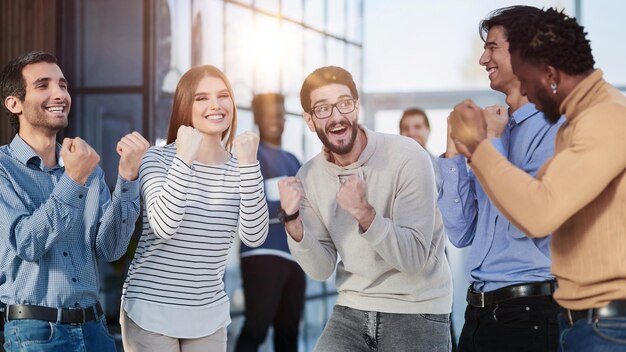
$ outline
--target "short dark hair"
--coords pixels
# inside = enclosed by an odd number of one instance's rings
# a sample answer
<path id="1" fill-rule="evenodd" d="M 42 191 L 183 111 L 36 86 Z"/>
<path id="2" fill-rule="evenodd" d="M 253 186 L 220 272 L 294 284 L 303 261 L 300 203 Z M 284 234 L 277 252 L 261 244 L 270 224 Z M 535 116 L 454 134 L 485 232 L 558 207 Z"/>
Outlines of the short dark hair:
<path id="1" fill-rule="evenodd" d="M 304 111 L 311 114 L 311 99 L 310 95 L 313 90 L 331 84 L 339 84 L 346 85 L 350 90 L 352 96 L 355 100 L 359 98 L 358 90 L 351 74 L 346 70 L 340 67 L 334 66 L 325 66 L 317 69 L 307 76 L 304 81 L 300 93 L 301 105 Z"/>
<path id="2" fill-rule="evenodd" d="M 401 127 L 403 120 L 407 117 L 416 115 L 423 116 L 426 127 L 430 130 L 430 125 L 428 117 L 426 113 L 423 109 L 414 107 L 416 108 L 411 108 L 404 110 L 404 111 L 401 118 L 399 122 L 399 127 Z"/>
<path id="3" fill-rule="evenodd" d="M 535 7 L 529 6 L 520 5 L 516 6 L 513 6 L 497 9 L 489 13 L 486 18 L 479 23 L 479 33 L 482 40 L 486 42 L 487 35 L 490 29 L 497 26 L 501 26 L 504 30 L 504 34 L 508 37 L 508 31 L 510 26 L 515 22 L 521 19 L 541 14 L 541 10 Z"/>
<path id="4" fill-rule="evenodd" d="M 559 70 L 571 75 L 585 74 L 593 69 L 595 63 L 592 53 L 590 42 L 586 37 L 584 27 L 578 24 L 575 18 L 568 16 L 562 11 L 552 8 L 541 11 L 540 15 L 527 18 L 520 21 L 516 21 L 510 26 L 508 36 L 510 54 L 518 53 L 523 60 L 533 64 L 542 64 L 552 66 Z"/>
<path id="5" fill-rule="evenodd" d="M 15 58 L 5 65 L 0 74 L 0 96 L 4 113 L 9 117 L 14 133 L 19 132 L 19 117 L 8 110 L 4 103 L 5 99 L 10 96 L 16 96 L 20 101 L 24 101 L 26 93 L 26 82 L 23 75 L 23 70 L 27 65 L 44 62 L 57 64 L 57 60 L 55 56 L 47 52 L 39 51 L 30 51 Z"/>
<path id="6" fill-rule="evenodd" d="M 252 110 L 254 118 L 255 123 L 262 112 L 262 107 L 269 102 L 277 104 L 284 107 L 284 95 L 277 93 L 262 93 L 258 94 L 255 94 L 252 100 L 251 105 Z"/>

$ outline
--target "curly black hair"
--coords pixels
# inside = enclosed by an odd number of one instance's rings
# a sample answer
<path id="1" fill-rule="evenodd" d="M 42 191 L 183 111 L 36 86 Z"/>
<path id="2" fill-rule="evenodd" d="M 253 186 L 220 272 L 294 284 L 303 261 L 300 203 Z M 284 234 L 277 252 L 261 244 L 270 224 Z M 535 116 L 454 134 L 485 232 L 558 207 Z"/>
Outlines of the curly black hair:
<path id="1" fill-rule="evenodd" d="M 563 11 L 559 11 L 553 8 L 543 10 L 540 15 L 521 18 L 512 22 L 508 29 L 509 50 L 511 54 L 518 53 L 523 60 L 532 63 L 549 65 L 568 74 L 573 75 L 583 74 L 593 70 L 595 62 L 591 50 L 590 41 L 586 38 L 587 34 L 582 26 L 577 23 L 575 18 L 567 16 Z"/>

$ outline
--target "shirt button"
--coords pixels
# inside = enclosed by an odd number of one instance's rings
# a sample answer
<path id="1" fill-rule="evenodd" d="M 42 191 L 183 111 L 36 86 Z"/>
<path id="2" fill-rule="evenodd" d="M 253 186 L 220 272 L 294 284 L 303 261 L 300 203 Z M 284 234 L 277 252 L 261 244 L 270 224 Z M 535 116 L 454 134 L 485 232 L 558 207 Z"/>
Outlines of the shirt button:
<path id="1" fill-rule="evenodd" d="M 123 218 L 122 223 L 126 223 L 126 219 L 124 219 Z"/>
<path id="2" fill-rule="evenodd" d="M 68 256 L 68 253 L 67 252 L 63 252 L 63 256 L 66 257 Z"/>
<path id="3" fill-rule="evenodd" d="M 77 302 L 75 302 L 74 305 L 75 307 L 79 307 L 79 303 Z"/>
<path id="4" fill-rule="evenodd" d="M 124 193 L 128 192 L 128 189 L 127 188 L 123 188 L 122 191 Z"/>
<path id="5" fill-rule="evenodd" d="M 76 278 L 72 278 L 72 281 L 75 282 L 77 281 Z"/>
<path id="6" fill-rule="evenodd" d="M 457 171 L 456 170 L 456 168 L 452 167 L 450 170 L 453 172 Z"/>
<path id="7" fill-rule="evenodd" d="M 458 199 L 454 199 L 455 204 L 456 203 L 459 203 L 459 199 L 457 198 Z"/>
<path id="8" fill-rule="evenodd" d="M 81 194 L 79 194 L 78 198 L 81 199 L 83 198 L 83 195 Z"/>

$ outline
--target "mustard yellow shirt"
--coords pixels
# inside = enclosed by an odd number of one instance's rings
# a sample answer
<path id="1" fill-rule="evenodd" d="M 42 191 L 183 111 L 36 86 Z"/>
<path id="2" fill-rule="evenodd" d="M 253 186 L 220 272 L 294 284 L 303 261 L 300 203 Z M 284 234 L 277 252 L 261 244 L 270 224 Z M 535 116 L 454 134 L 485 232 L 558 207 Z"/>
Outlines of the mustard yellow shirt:
<path id="1" fill-rule="evenodd" d="M 552 270 L 558 280 L 558 288 L 554 296 L 560 305 L 570 309 L 584 309 L 601 307 L 616 299 L 626 299 L 626 96 L 605 81 L 601 70 L 596 70 L 578 85 L 561 104 L 560 111 L 567 119 L 557 134 L 554 156 L 545 163 L 534 178 L 511 164 L 487 141 L 483 141 L 472 156 L 471 166 L 485 190 L 496 205 L 510 221 L 531 237 L 541 237 L 553 232 L 551 248 Z"/>

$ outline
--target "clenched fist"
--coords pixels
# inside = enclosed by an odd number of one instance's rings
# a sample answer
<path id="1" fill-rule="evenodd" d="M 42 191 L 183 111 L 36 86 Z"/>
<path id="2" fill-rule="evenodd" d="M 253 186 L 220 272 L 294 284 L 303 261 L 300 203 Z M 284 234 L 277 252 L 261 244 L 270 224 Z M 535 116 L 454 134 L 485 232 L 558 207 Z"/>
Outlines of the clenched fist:
<path id="1" fill-rule="evenodd" d="M 237 136 L 234 140 L 233 145 L 235 149 L 236 156 L 238 160 L 240 165 L 248 165 L 253 164 L 257 162 L 257 151 L 259 143 L 259 137 L 257 134 L 247 131 Z"/>
<path id="2" fill-rule="evenodd" d="M 301 182 L 299 178 L 294 176 L 295 177 L 287 177 L 282 179 L 278 181 L 278 185 L 281 208 L 288 214 L 293 214 L 300 209 L 301 203 L 304 196 L 304 190 Z"/>
<path id="3" fill-rule="evenodd" d="M 124 136 L 118 143 L 116 149 L 120 157 L 118 172 L 123 179 L 130 181 L 137 179 L 139 171 L 139 169 L 143 156 L 151 144 L 140 134 L 135 131 Z"/>
<path id="4" fill-rule="evenodd" d="M 176 148 L 176 154 L 184 161 L 189 165 L 193 164 L 197 157 L 201 147 L 203 138 L 201 133 L 193 127 L 181 125 L 177 131 Z"/>
<path id="5" fill-rule="evenodd" d="M 487 107 L 483 111 L 483 115 L 487 124 L 487 134 L 488 138 L 498 138 L 501 136 L 502 132 L 509 121 L 508 109 L 506 107 L 499 105 L 495 105 Z"/>
<path id="6" fill-rule="evenodd" d="M 100 160 L 100 158 L 96 151 L 83 140 L 78 137 L 74 138 L 65 138 L 63 141 L 60 154 L 64 162 L 65 171 L 69 177 L 79 184 L 84 185 L 89 177 L 95 169 Z"/>
<path id="7" fill-rule="evenodd" d="M 355 175 L 350 175 L 349 177 L 341 178 L 341 186 L 336 196 L 336 200 L 338 205 L 352 215 L 360 223 L 362 230 L 367 230 L 374 218 L 375 212 L 373 208 L 367 201 L 367 186 L 366 181 Z"/>
<path id="8" fill-rule="evenodd" d="M 450 118 L 451 130 L 451 135 L 455 143 L 458 150 L 467 157 L 471 157 L 474 151 L 480 143 L 487 138 L 487 126 L 483 114 L 483 110 L 470 100 L 465 100 L 455 106 Z"/>

